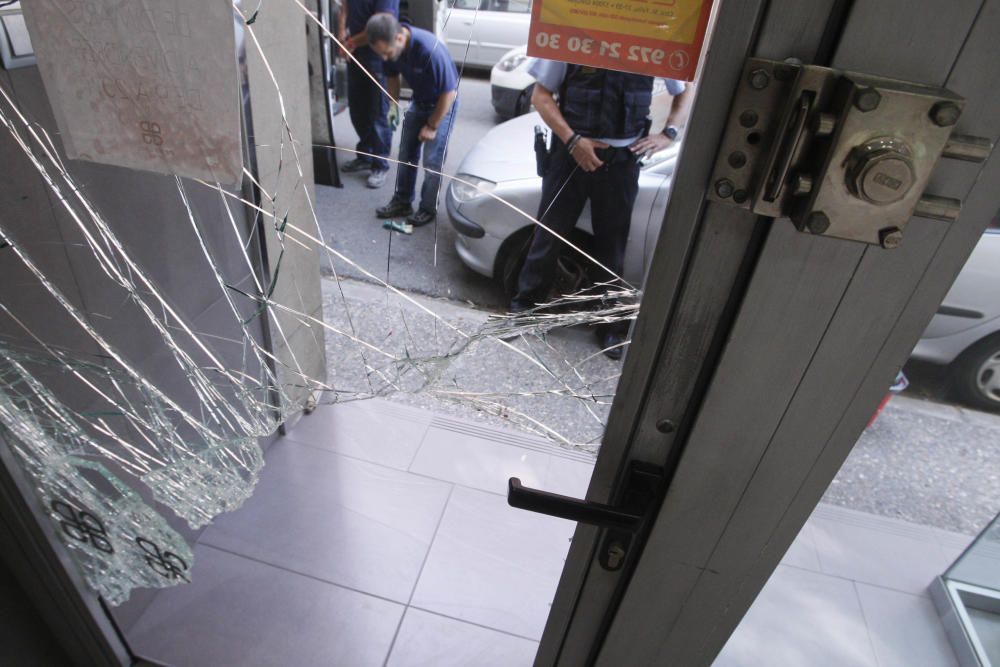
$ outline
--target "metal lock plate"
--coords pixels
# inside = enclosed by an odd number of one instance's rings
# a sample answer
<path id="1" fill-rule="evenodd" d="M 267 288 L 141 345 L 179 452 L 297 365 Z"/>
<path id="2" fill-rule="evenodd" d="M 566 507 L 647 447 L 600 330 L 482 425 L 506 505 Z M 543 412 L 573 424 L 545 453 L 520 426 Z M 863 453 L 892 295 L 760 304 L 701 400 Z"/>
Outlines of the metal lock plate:
<path id="1" fill-rule="evenodd" d="M 817 67 L 750 58 L 744 69 L 709 188 L 709 199 L 725 202 L 771 217 L 789 217 L 801 231 L 892 247 L 898 243 L 964 106 L 964 99 L 945 89 Z"/>

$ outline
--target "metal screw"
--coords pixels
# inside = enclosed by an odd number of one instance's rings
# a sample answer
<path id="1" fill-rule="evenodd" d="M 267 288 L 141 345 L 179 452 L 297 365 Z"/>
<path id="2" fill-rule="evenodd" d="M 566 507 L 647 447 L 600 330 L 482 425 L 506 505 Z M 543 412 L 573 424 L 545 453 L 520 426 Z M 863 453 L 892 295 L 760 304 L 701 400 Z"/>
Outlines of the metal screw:
<path id="1" fill-rule="evenodd" d="M 748 128 L 752 127 L 757 124 L 759 117 L 755 111 L 747 110 L 742 112 L 739 118 L 739 121 L 742 126 Z"/>
<path id="2" fill-rule="evenodd" d="M 746 155 L 742 152 L 738 151 L 735 151 L 728 156 L 728 162 L 730 166 L 737 169 L 745 166 L 747 159 Z"/>
<path id="3" fill-rule="evenodd" d="M 955 103 L 948 101 L 943 101 L 935 104 L 930 110 L 929 115 L 932 121 L 939 127 L 949 127 L 956 124 L 961 114 L 961 110 Z"/>
<path id="4" fill-rule="evenodd" d="M 897 247 L 901 244 L 903 239 L 902 232 L 898 227 L 887 227 L 879 231 L 879 237 L 880 245 L 886 249 L 892 249 Z"/>
<path id="5" fill-rule="evenodd" d="M 879 105 L 881 100 L 881 96 L 877 90 L 873 88 L 866 88 L 858 91 L 855 96 L 854 103 L 857 108 L 863 112 L 868 112 L 876 109 Z"/>
<path id="6" fill-rule="evenodd" d="M 621 543 L 615 542 L 608 548 L 606 562 L 608 570 L 616 570 L 621 567 L 623 561 L 627 553 Z"/>
<path id="7" fill-rule="evenodd" d="M 758 90 L 762 90 L 768 86 L 770 81 L 770 76 L 766 70 L 757 68 L 751 71 L 749 77 L 749 82 L 752 88 Z"/>
<path id="8" fill-rule="evenodd" d="M 814 182 L 812 177 L 807 174 L 798 174 L 795 178 L 793 184 L 794 195 L 806 195 L 812 191 Z"/>
<path id="9" fill-rule="evenodd" d="M 811 233 L 816 234 L 824 234 L 830 225 L 830 221 L 827 215 L 821 211 L 817 211 L 809 214 L 806 220 L 806 226 Z"/>
<path id="10" fill-rule="evenodd" d="M 737 189 L 733 194 L 733 201 L 739 204 L 741 204 L 748 199 L 748 195 L 747 191 L 742 189 Z"/>
<path id="11" fill-rule="evenodd" d="M 672 433 L 675 429 L 675 425 L 671 420 L 667 419 L 660 419 L 656 424 L 656 428 L 659 432 L 664 434 L 668 434 Z"/>
<path id="12" fill-rule="evenodd" d="M 723 178 L 715 182 L 715 193 L 721 198 L 728 198 L 733 194 L 734 186 L 730 180 Z"/>

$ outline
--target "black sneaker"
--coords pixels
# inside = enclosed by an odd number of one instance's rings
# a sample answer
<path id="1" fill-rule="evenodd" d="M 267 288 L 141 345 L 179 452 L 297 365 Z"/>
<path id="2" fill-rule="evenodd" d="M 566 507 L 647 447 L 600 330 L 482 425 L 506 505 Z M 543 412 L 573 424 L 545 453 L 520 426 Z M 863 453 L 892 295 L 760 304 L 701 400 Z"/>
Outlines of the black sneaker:
<path id="1" fill-rule="evenodd" d="M 419 227 L 430 223 L 434 221 L 436 217 L 436 213 L 427 211 L 421 208 L 407 218 L 407 221 L 415 227 Z"/>
<path id="2" fill-rule="evenodd" d="M 626 337 L 624 333 L 613 331 L 601 331 L 599 328 L 595 333 L 598 340 L 598 344 L 602 349 L 603 354 L 610 359 L 617 361 L 622 358 L 626 341 Z"/>
<path id="3" fill-rule="evenodd" d="M 513 315 L 520 314 L 531 310 L 535 307 L 532 303 L 514 298 L 511 301 L 508 307 L 508 312 Z"/>
<path id="4" fill-rule="evenodd" d="M 378 219 L 399 218 L 410 216 L 413 212 L 412 204 L 398 200 L 394 198 L 386 205 L 376 209 L 376 215 Z"/>
<path id="5" fill-rule="evenodd" d="M 371 162 L 365 159 L 358 157 L 340 166 L 340 171 L 344 173 L 351 173 L 369 170 L 371 169 Z"/>

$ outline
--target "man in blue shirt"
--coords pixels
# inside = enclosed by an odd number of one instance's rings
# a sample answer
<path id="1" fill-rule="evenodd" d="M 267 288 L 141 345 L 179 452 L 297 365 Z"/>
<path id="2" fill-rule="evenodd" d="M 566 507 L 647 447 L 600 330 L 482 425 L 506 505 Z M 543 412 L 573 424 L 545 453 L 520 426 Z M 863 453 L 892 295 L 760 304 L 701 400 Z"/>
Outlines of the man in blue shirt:
<path id="1" fill-rule="evenodd" d="M 633 207 L 638 192 L 639 158 L 665 149 L 675 141 L 688 113 L 693 89 L 682 82 L 667 80 L 667 91 L 674 96 L 664 131 L 653 135 L 648 134 L 653 77 L 537 59 L 528 70 L 537 79 L 531 101 L 553 133 L 552 143 L 543 180 L 538 220 L 562 238 L 569 238 L 588 199 L 590 203 L 594 242 L 593 256 L 612 274 L 600 277 L 600 283 L 612 283 L 622 272 Z M 539 226 L 535 229 L 526 258 L 518 277 L 517 292 L 510 305 L 511 313 L 525 312 L 548 300 L 557 261 L 564 244 L 556 236 Z M 620 359 L 629 327 L 626 321 L 598 327 L 595 332 L 604 354 L 613 359 Z"/>
<path id="2" fill-rule="evenodd" d="M 378 218 L 396 218 L 405 216 L 414 227 L 425 225 L 435 220 L 441 169 L 449 136 L 457 111 L 458 71 L 446 47 L 433 33 L 399 22 L 390 14 L 377 14 L 367 21 L 367 35 L 373 50 L 385 60 L 384 68 L 388 78 L 388 91 L 394 100 L 398 100 L 401 86 L 400 75 L 406 78 L 413 92 L 412 100 L 403 118 L 395 192 L 390 202 L 375 211 Z M 412 206 L 421 151 L 425 170 L 418 209 L 414 213 Z M 390 114 L 399 114 L 398 107 L 391 102 Z"/>
<path id="3" fill-rule="evenodd" d="M 385 89 L 386 81 L 381 58 L 370 48 L 366 31 L 367 21 L 374 15 L 382 12 L 398 17 L 400 0 L 346 0 L 338 18 L 338 39 L 357 61 L 348 59 L 348 95 L 350 119 L 359 139 L 356 150 L 373 156 L 359 154 L 340 168 L 345 172 L 369 171 L 366 185 L 371 188 L 381 187 L 385 182 L 388 171 L 388 163 L 385 158 L 390 154 L 392 133 L 387 120 L 388 101 L 379 86 Z"/>

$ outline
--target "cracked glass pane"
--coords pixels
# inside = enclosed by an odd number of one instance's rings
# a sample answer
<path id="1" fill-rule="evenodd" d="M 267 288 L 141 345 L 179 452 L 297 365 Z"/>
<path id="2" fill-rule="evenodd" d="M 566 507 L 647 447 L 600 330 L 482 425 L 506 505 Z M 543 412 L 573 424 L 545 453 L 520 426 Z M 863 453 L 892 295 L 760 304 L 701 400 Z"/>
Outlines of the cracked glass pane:
<path id="1" fill-rule="evenodd" d="M 512 121 L 500 122 L 491 106 L 489 81 L 465 67 L 477 60 L 476 31 L 489 29 L 478 9 L 446 3 L 428 25 L 442 35 L 457 28 L 451 13 L 460 9 L 471 14 L 471 30 L 451 53 L 458 66 L 457 115 L 440 170 L 419 166 L 419 179 L 441 176 L 434 220 L 415 228 L 400 214 L 377 221 L 374 209 L 388 202 L 400 161 L 395 143 L 386 159 L 390 177 L 381 189 L 367 189 L 355 174 L 343 173 L 344 188 L 313 186 L 314 170 L 378 155 L 353 147 L 355 132 L 330 86 L 344 67 L 335 54 L 372 76 L 337 35 L 336 4 L 263 1 L 234 5 L 245 97 L 253 102 L 253 137 L 240 188 L 202 178 L 155 176 L 66 159 L 50 112 L 27 98 L 12 76 L 0 80 L 0 150 L 20 171 L 7 190 L 26 206 L 0 219 L 0 251 L 8 289 L 0 291 L 0 418 L 6 443 L 90 586 L 114 605 L 123 602 L 135 587 L 161 587 L 185 581 L 193 560 L 187 530 L 205 526 L 221 513 L 237 509 L 251 494 L 264 463 L 260 441 L 274 435 L 282 422 L 315 405 L 380 397 L 530 432 L 559 446 L 597 454 L 620 376 L 626 339 L 595 336 L 594 331 L 625 331 L 638 313 L 641 279 L 663 218 L 677 147 L 651 154 L 638 165 L 639 192 L 622 276 L 597 258 L 589 206 L 570 234 L 557 234 L 537 218 L 541 189 L 533 147 L 542 119 L 520 98 Z M 513 313 L 508 307 L 534 229 L 551 231 L 560 255 L 547 294 Z M 285 54 L 304 26 L 307 42 L 324 45 L 309 57 L 324 113 L 302 108 L 310 92 L 300 77 L 304 63 Z M 652 132 L 662 129 L 673 99 L 658 81 L 653 92 Z M 478 238 L 455 233 L 448 216 L 483 229 Z M 577 173 L 578 165 L 557 188 L 542 220 Z M 502 58 L 510 70 L 526 67 L 517 52 Z M 33 201 L 45 201 L 45 220 L 34 220 Z M 417 103 L 405 88 L 397 101 L 406 109 Z M 113 73 L 115 64 L 96 54 L 94 64 Z M 382 96 L 392 87 L 375 82 Z"/>

